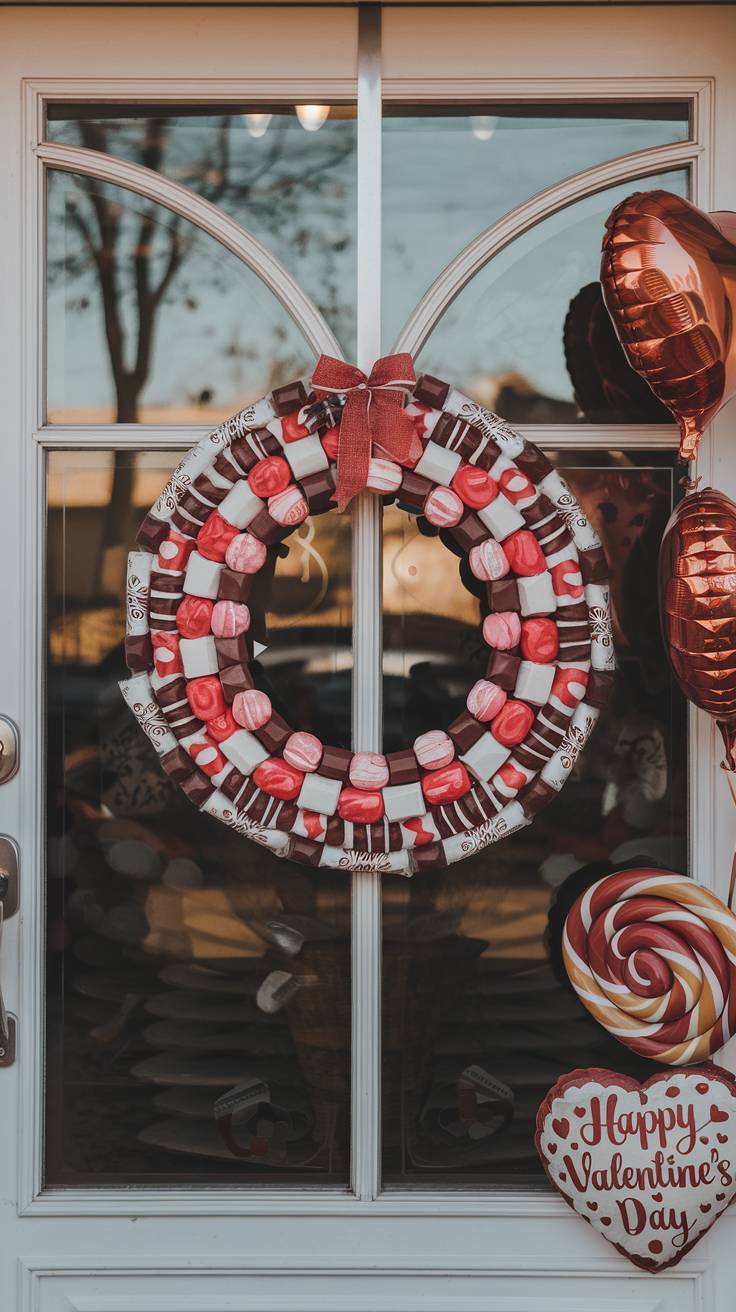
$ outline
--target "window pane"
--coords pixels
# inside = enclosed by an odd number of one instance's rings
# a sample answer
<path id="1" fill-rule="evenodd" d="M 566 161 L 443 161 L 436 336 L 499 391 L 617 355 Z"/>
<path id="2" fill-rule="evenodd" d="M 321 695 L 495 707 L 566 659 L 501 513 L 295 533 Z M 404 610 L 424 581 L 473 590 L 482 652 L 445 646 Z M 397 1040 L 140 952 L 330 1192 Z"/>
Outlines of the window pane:
<path id="1" fill-rule="evenodd" d="M 443 268 L 479 233 L 529 197 L 564 178 L 626 153 L 688 139 L 688 104 L 646 104 L 419 106 L 388 106 L 384 107 L 383 146 L 384 343 L 392 343 L 418 301 Z"/>
<path id="2" fill-rule="evenodd" d="M 609 189 L 570 207 L 534 227 L 497 255 L 466 286 L 433 331 L 418 358 L 418 370 L 453 379 L 453 383 L 513 423 L 568 423 L 582 418 L 592 422 L 673 422 L 670 412 L 655 399 L 648 386 L 627 365 L 599 295 L 600 248 L 605 221 L 613 207 L 633 191 L 659 188 L 687 196 L 688 172 L 679 170 Z"/>
<path id="3" fill-rule="evenodd" d="M 159 767 L 158 758 L 121 699 L 116 680 L 126 676 L 122 650 L 126 552 L 139 521 L 183 453 L 51 452 L 48 465 L 48 891 L 46 1180 L 48 1184 L 191 1182 L 231 1179 L 279 1182 L 293 1178 L 346 1183 L 349 1155 L 350 885 L 344 875 L 310 871 L 281 860 L 196 810 Z M 332 514 L 310 521 L 291 537 L 287 557 L 273 556 L 275 569 L 263 609 L 268 647 L 260 662 L 260 683 L 291 724 L 308 727 L 316 720 L 333 742 L 345 742 L 350 694 L 350 522 Z M 246 1084 L 231 1130 L 214 1112 L 219 1097 Z"/>
<path id="4" fill-rule="evenodd" d="M 141 164 L 172 179 L 213 202 L 264 243 L 291 272 L 324 315 L 350 359 L 355 355 L 356 122 L 354 105 L 308 106 L 247 104 L 230 106 L 130 106 L 60 105 L 49 109 L 47 131 L 51 141 L 85 146 Z"/>
<path id="5" fill-rule="evenodd" d="M 120 188 L 75 175 L 51 172 L 48 185 L 47 404 L 50 423 L 215 423 L 275 387 L 311 370 L 314 355 L 294 322 L 260 278 L 213 239 L 160 206 L 150 204 Z"/>
<path id="6" fill-rule="evenodd" d="M 559 953 L 561 908 L 599 862 L 621 863 L 639 857 L 686 871 L 686 708 L 670 677 L 659 634 L 656 589 L 657 548 L 678 487 L 672 455 L 611 452 L 558 456 L 557 463 L 601 537 L 611 565 L 614 634 L 619 664 L 613 695 L 563 791 L 529 827 L 440 873 L 384 882 L 383 1006 L 384 1010 L 384 1172 L 387 1183 L 417 1180 L 525 1181 L 543 1177 L 533 1142 L 535 1110 L 558 1075 L 577 1066 L 602 1065 L 643 1077 L 655 1070 L 610 1037 L 588 1014 L 566 983 Z M 395 507 L 385 510 L 385 743 L 388 750 L 410 743 L 418 733 L 447 724 L 464 708 L 465 692 L 486 671 L 479 636 L 479 603 L 462 587 L 456 558 L 437 539 L 423 536 L 409 516 Z M 471 1115 L 461 1097 L 463 1075 L 473 1066 L 510 1089 L 514 1115 L 503 1123 L 480 1097 Z"/>

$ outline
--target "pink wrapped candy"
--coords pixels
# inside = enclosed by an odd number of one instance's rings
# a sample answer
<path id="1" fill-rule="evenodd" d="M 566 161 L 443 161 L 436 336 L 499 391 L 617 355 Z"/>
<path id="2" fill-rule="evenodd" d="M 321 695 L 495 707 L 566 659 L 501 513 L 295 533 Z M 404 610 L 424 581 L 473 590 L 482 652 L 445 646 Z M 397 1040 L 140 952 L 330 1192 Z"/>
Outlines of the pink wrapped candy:
<path id="1" fill-rule="evenodd" d="M 483 621 L 483 639 L 489 647 L 502 651 L 510 651 L 518 645 L 521 633 L 521 622 L 518 614 L 509 611 L 489 614 Z"/>
<path id="2" fill-rule="evenodd" d="M 266 545 L 250 533 L 239 533 L 229 544 L 225 556 L 227 566 L 234 571 L 247 574 L 255 574 L 260 570 L 265 561 L 267 553 Z"/>
<path id="3" fill-rule="evenodd" d="M 507 700 L 507 693 L 492 681 L 481 679 L 475 683 L 468 694 L 466 703 L 469 713 L 482 722 L 489 722 L 500 712 Z"/>
<path id="4" fill-rule="evenodd" d="M 308 503 L 301 490 L 295 485 L 291 485 L 268 500 L 268 511 L 274 521 L 283 526 L 294 526 L 302 522 L 307 516 L 309 512 Z"/>
<path id="5" fill-rule="evenodd" d="M 349 768 L 349 779 L 354 788 L 361 790 L 379 790 L 389 782 L 389 771 L 385 757 L 380 754 L 368 752 L 358 752 L 353 755 Z"/>
<path id="6" fill-rule="evenodd" d="M 471 548 L 469 555 L 469 563 L 471 571 L 476 578 L 483 581 L 495 581 L 508 574 L 510 566 L 504 549 L 494 538 L 489 538 Z"/>
<path id="7" fill-rule="evenodd" d="M 232 714 L 238 724 L 251 731 L 257 730 L 267 723 L 272 715 L 272 704 L 267 694 L 257 689 L 250 689 L 236 694 L 232 704 Z"/>
<path id="8" fill-rule="evenodd" d="M 415 755 L 422 768 L 429 770 L 434 770 L 447 765 L 455 758 L 455 748 L 453 742 L 445 732 L 440 730 L 432 730 L 418 736 L 413 745 Z"/>
<path id="9" fill-rule="evenodd" d="M 399 465 L 386 459 L 378 458 L 370 458 L 366 487 L 370 490 L 383 495 L 392 493 L 398 490 L 404 473 Z"/>
<path id="10" fill-rule="evenodd" d="M 292 766 L 304 773 L 311 773 L 316 771 L 321 761 L 324 749 L 320 740 L 313 734 L 303 731 L 299 731 L 290 735 L 285 744 L 283 750 L 284 759 Z"/>
<path id="11" fill-rule="evenodd" d="M 264 500 L 284 490 L 289 484 L 291 477 L 291 471 L 288 463 L 282 456 L 269 456 L 257 462 L 250 471 L 248 475 L 248 482 L 252 492 Z"/>
<path id="12" fill-rule="evenodd" d="M 219 638 L 233 638 L 247 631 L 250 625 L 250 614 L 249 609 L 245 604 L 222 599 L 216 603 L 213 608 L 211 622 L 212 633 Z"/>
<path id="13" fill-rule="evenodd" d="M 423 512 L 427 520 L 436 527 L 445 528 L 452 527 L 459 523 L 465 513 L 463 503 L 459 495 L 450 488 L 442 486 L 434 488 L 428 495 L 424 504 Z"/>

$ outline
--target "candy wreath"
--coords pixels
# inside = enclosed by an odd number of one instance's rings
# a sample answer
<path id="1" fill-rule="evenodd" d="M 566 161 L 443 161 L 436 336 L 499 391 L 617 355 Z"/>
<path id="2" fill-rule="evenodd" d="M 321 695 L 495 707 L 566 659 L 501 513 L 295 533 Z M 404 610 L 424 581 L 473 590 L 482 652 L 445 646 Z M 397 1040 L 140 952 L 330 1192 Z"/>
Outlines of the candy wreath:
<path id="1" fill-rule="evenodd" d="M 255 575 L 278 545 L 308 516 L 335 510 L 336 461 L 345 396 L 318 397 L 300 382 L 281 387 L 226 421 L 185 456 L 141 526 L 128 565 L 125 652 L 131 676 L 120 685 L 124 697 L 158 753 L 163 767 L 197 807 L 282 856 L 313 866 L 410 874 L 446 866 L 522 828 L 562 789 L 609 693 L 615 669 L 606 563 L 600 541 L 564 482 L 543 454 L 498 417 L 444 382 L 425 374 L 407 393 L 406 408 L 421 441 L 421 455 L 410 469 L 378 455 L 370 460 L 366 487 L 444 530 L 486 591 L 482 636 L 488 650 L 487 675 L 468 691 L 466 709 L 447 729 L 422 733 L 412 745 L 384 756 L 325 745 L 312 734 L 292 730 L 260 689 L 247 602 Z"/>

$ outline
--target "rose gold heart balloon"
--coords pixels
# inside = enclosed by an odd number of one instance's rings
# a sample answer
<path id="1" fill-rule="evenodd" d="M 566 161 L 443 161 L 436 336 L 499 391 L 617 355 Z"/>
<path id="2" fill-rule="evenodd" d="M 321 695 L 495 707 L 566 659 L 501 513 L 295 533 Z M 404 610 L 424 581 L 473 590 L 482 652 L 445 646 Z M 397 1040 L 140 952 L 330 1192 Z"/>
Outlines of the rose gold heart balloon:
<path id="1" fill-rule="evenodd" d="M 708 488 L 685 497 L 672 514 L 663 534 L 659 563 L 659 600 L 663 637 L 675 678 L 686 697 L 716 719 L 726 745 L 725 769 L 736 771 L 736 505 L 721 492 Z"/>
<path id="2" fill-rule="evenodd" d="M 608 310 L 630 363 L 677 419 L 680 429 L 680 460 L 692 459 L 705 426 L 736 391 L 736 342 L 732 323 L 736 304 L 736 214 L 725 212 L 706 214 L 682 198 L 664 191 L 637 192 L 619 204 L 607 219 L 601 267 L 601 283 Z"/>

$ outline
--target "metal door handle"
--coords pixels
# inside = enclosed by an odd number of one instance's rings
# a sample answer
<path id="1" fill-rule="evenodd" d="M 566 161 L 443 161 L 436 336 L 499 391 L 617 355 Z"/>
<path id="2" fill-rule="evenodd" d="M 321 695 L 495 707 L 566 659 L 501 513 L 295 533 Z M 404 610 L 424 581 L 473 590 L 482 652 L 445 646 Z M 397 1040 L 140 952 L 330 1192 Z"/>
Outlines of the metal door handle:
<path id="1" fill-rule="evenodd" d="M 19 857 L 17 845 L 12 838 L 0 835 L 0 965 L 2 961 L 2 936 L 5 919 L 15 914 L 18 908 L 19 866 Z M 11 1066 L 15 1060 L 16 1042 L 16 1019 L 6 1010 L 0 981 L 0 1068 Z"/>

